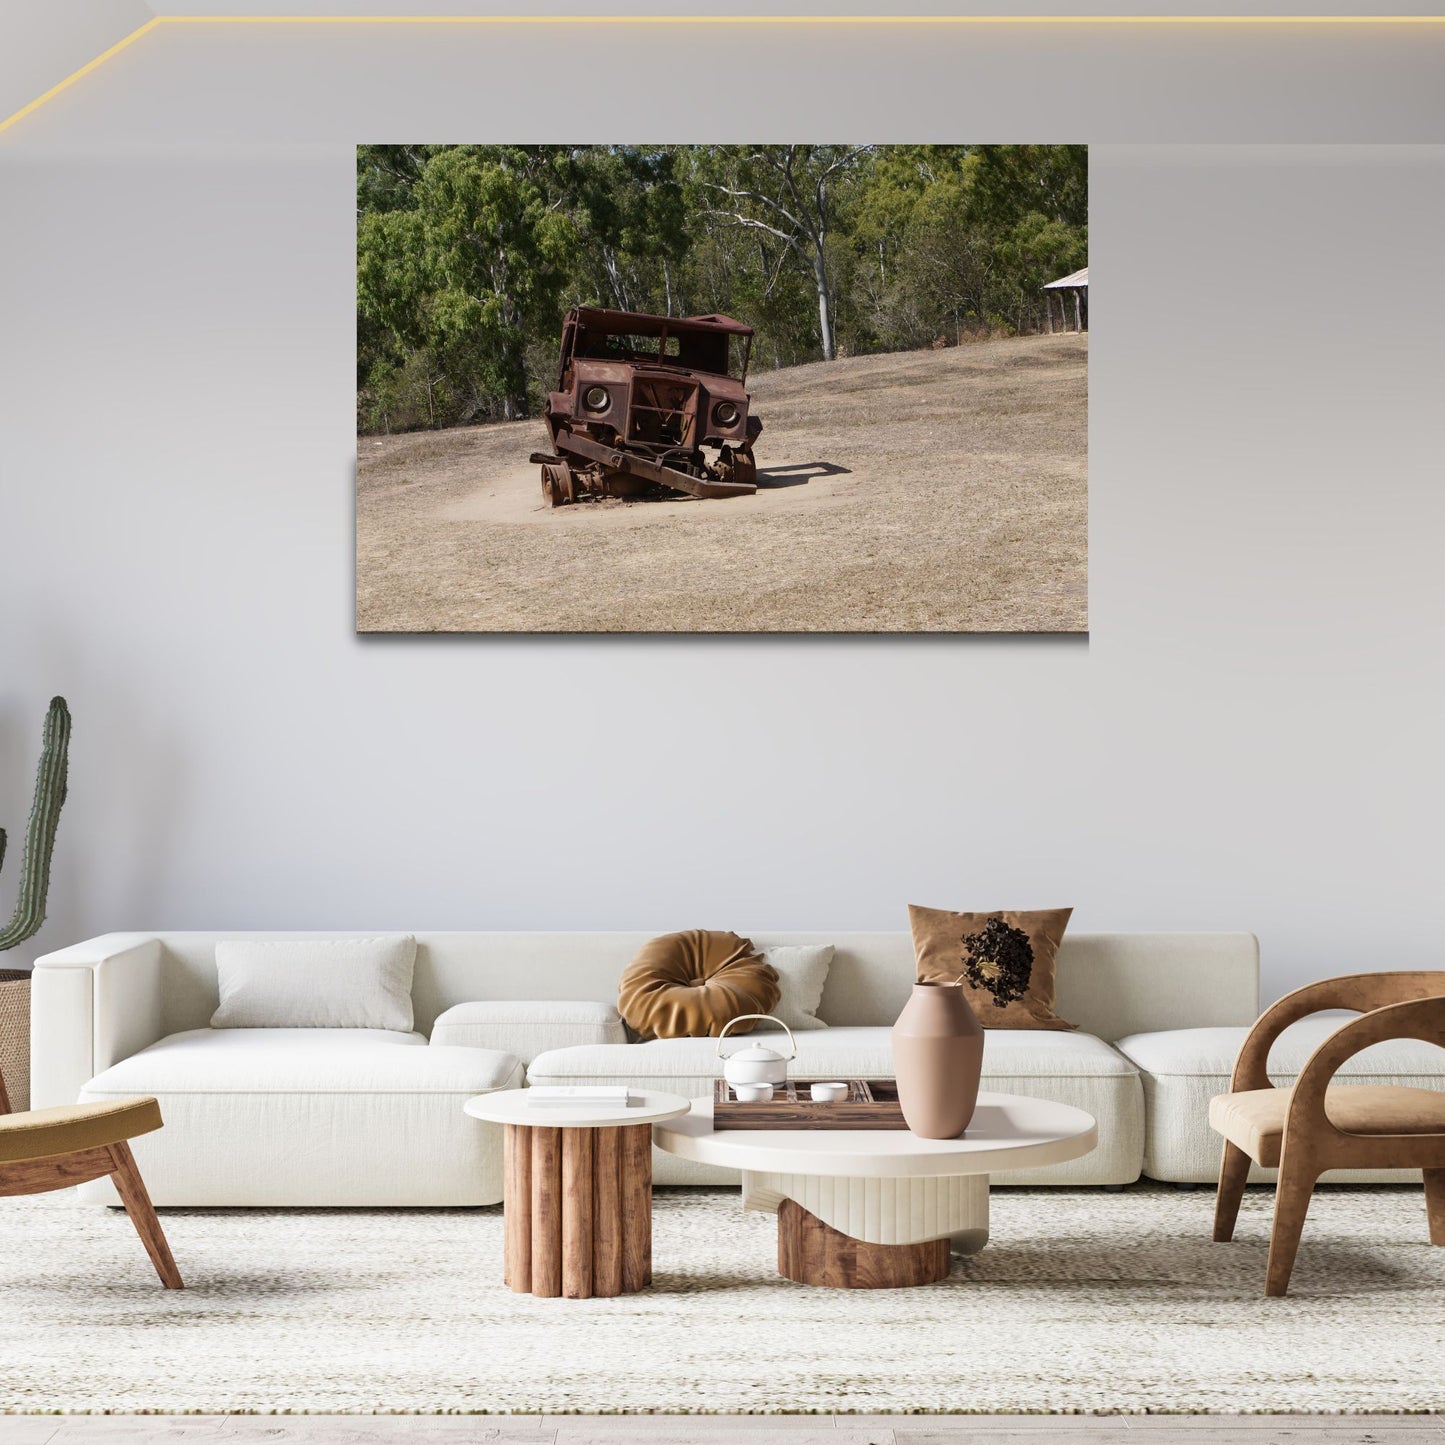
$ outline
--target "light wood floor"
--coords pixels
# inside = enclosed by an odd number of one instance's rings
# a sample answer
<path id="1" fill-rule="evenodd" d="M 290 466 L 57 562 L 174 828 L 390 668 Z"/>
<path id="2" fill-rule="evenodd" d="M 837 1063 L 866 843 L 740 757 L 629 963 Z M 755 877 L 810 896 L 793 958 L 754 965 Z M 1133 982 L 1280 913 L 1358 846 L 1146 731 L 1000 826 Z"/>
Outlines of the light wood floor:
<path id="1" fill-rule="evenodd" d="M 437 1445 L 623 1445 L 634 1440 L 646 1445 L 913 1445 L 1044 1445 L 1062 1438 L 1083 1445 L 1105 1441 L 1136 1445 L 1170 1441 L 1174 1445 L 1378 1445 L 1445 1445 L 1445 1414 L 1428 1416 L 848 1416 L 379 1416 L 0 1416 L 0 1445 L 126 1445 L 130 1442 L 205 1442 L 215 1445 Z"/>

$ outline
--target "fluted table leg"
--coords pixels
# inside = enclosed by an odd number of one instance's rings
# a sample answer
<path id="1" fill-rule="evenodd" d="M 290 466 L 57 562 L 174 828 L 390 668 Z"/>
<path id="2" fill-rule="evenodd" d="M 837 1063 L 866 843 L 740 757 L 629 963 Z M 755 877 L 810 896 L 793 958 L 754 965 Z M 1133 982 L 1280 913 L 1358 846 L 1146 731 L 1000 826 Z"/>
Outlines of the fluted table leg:
<path id="1" fill-rule="evenodd" d="M 522 1126 L 506 1125 L 504 1136 L 504 1226 L 505 1236 L 504 1281 L 514 1292 L 529 1293 L 531 1288 L 531 1130 Z"/>
<path id="2" fill-rule="evenodd" d="M 623 1293 L 637 1292 L 652 1282 L 651 1235 L 652 1130 L 648 1125 L 633 1125 L 621 1129 Z"/>
<path id="3" fill-rule="evenodd" d="M 532 1265 L 531 1294 L 554 1298 L 562 1294 L 562 1249 L 561 1130 L 557 1128 L 531 1128 L 531 1249 Z"/>
<path id="4" fill-rule="evenodd" d="M 596 1296 L 611 1297 L 623 1293 L 621 1127 L 605 1127 L 595 1130 L 593 1165 L 594 1200 L 593 1209 L 594 1246 L 593 1269 L 593 1291 Z"/>
<path id="5" fill-rule="evenodd" d="M 637 1292 L 651 1283 L 651 1126 L 647 1124 L 612 1127 L 552 1127 L 505 1125 L 504 1231 L 505 1241 L 504 1280 L 513 1291 L 548 1297 L 586 1298 Z"/>
<path id="6" fill-rule="evenodd" d="M 562 1170 L 561 1225 L 563 1293 L 567 1298 L 588 1298 L 594 1294 L 594 1173 L 593 1130 L 585 1128 L 563 1128 L 562 1133 Z"/>

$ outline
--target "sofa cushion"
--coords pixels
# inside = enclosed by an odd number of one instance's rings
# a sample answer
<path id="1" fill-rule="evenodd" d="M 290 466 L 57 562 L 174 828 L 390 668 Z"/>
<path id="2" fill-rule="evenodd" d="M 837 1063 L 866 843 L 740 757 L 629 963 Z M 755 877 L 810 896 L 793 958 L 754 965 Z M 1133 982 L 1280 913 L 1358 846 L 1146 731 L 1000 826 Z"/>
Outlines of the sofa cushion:
<path id="1" fill-rule="evenodd" d="M 669 1038 L 633 1044 L 574 1047 L 549 1051 L 537 1056 L 528 1069 L 529 1082 L 597 1082 L 621 1080 L 642 1082 L 657 1079 L 708 1081 L 723 1075 L 716 1038 Z M 789 1068 L 793 1077 L 836 1078 L 843 1069 L 852 1077 L 890 1077 L 892 1072 L 890 1030 L 881 1026 L 821 1029 L 795 1038 L 798 1056 Z M 786 1053 L 786 1035 L 769 1028 L 735 1041 L 731 1035 L 722 1044 L 723 1055 L 759 1042 Z M 687 1092 L 696 1097 L 707 1090 L 695 1087 Z M 649 1082 L 648 1087 L 663 1088 Z"/>
<path id="2" fill-rule="evenodd" d="M 553 1049 L 588 1044 L 625 1044 L 625 1030 L 617 1010 L 610 1004 L 584 1000 L 558 1001 L 489 1000 L 456 1004 L 437 1017 L 431 1033 L 431 1045 L 460 1045 L 496 1049 L 513 1055 L 527 1065 L 539 1054 Z"/>
<path id="3" fill-rule="evenodd" d="M 982 1088 L 1055 1101 L 1084 1109 L 1098 1121 L 1100 1141 L 1093 1153 L 1062 1165 L 993 1176 L 995 1184 L 1114 1184 L 1131 1182 L 1139 1176 L 1144 1140 L 1143 1101 L 1137 1070 L 1109 1046 L 1092 1035 L 1040 1030 L 986 1032 Z M 560 1049 L 537 1056 L 528 1069 L 529 1084 L 634 1083 L 647 1088 L 694 1097 L 708 1097 L 722 1066 L 716 1054 L 716 1039 L 674 1039 L 631 1045 Z M 794 1079 L 892 1078 L 891 1028 L 882 1026 L 831 1027 L 796 1036 L 798 1057 L 789 1070 Z M 737 1177 L 731 1172 L 659 1154 L 654 1159 L 655 1179 L 660 1184 L 727 1183 Z M 759 1031 L 746 1041 L 786 1046 L 782 1033 Z"/>
<path id="4" fill-rule="evenodd" d="M 502 1196 L 502 1129 L 465 1116 L 462 1106 L 469 1095 L 521 1085 L 522 1065 L 508 1053 L 457 1046 L 431 1047 L 414 1032 L 322 1029 L 193 1030 L 169 1036 L 95 1076 L 80 1094 L 83 1102 L 150 1094 L 158 1098 L 166 1126 L 135 1141 L 136 1160 L 157 1205 L 446 1207 L 494 1204 Z M 112 1183 L 103 1179 L 80 1186 L 79 1197 L 86 1202 L 117 1203 Z"/>
<path id="5" fill-rule="evenodd" d="M 197 1093 L 420 1092 L 464 1095 L 520 1085 L 522 1064 L 510 1054 L 494 1050 L 462 1047 L 429 1047 L 421 1034 L 376 1030 L 316 1028 L 312 1029 L 198 1029 L 168 1036 L 93 1077 L 82 1092 L 82 1101 L 152 1094 Z"/>
<path id="6" fill-rule="evenodd" d="M 1238 1054 L 1251 1029 L 1246 1027 L 1216 1028 L 1177 1030 L 1133 1035 L 1119 1040 L 1116 1047 L 1141 1068 L 1156 1075 L 1179 1075 L 1218 1078 L 1226 1089 Z M 1445 1049 L 1422 1040 L 1396 1039 L 1374 1045 L 1349 1058 L 1337 1073 L 1340 1079 L 1354 1076 L 1391 1083 L 1403 1077 L 1445 1077 Z M 1316 1014 L 1285 1028 L 1271 1048 L 1268 1068 L 1271 1079 L 1277 1083 L 1292 1082 L 1315 1049 L 1356 1014 Z"/>
<path id="7" fill-rule="evenodd" d="M 410 934 L 364 938 L 306 939 L 224 939 L 215 946 L 219 1004 L 210 1021 L 213 1028 L 286 1028 L 319 1027 L 408 1030 L 413 1027 L 412 987 L 417 941 Z"/>
<path id="8" fill-rule="evenodd" d="M 723 1074 L 714 1039 L 667 1039 L 629 1045 L 602 1045 L 554 1050 L 536 1056 L 528 1072 L 533 1081 L 675 1079 L 711 1080 Z M 1091 1075 L 1133 1077 L 1135 1069 L 1108 1045 L 1091 1035 L 1040 1030 L 1011 1030 L 986 1032 L 983 1074 L 994 1079 Z M 797 1060 L 789 1066 L 791 1077 L 804 1079 L 883 1078 L 893 1077 L 891 1028 L 882 1026 L 832 1027 L 796 1038 Z M 786 1049 L 785 1035 L 770 1029 L 749 1035 L 748 1044 L 761 1043 Z M 723 1042 L 723 1055 L 733 1051 L 731 1041 Z"/>
<path id="9" fill-rule="evenodd" d="M 1148 1122 L 1143 1171 L 1153 1178 L 1182 1182 L 1213 1182 L 1218 1176 L 1222 1140 L 1209 1125 L 1210 1100 L 1228 1091 L 1235 1059 L 1250 1029 L 1246 1027 L 1185 1029 L 1137 1034 L 1119 1040 L 1115 1047 L 1139 1067 L 1146 1100 Z M 1418 1040 L 1400 1039 L 1376 1044 L 1347 1060 L 1336 1075 L 1340 1086 L 1366 1084 L 1438 1089 L 1445 1086 L 1445 1049 Z M 1274 1085 L 1289 1086 L 1318 1045 L 1355 1015 L 1317 1013 L 1286 1028 L 1271 1048 L 1268 1072 Z M 1338 1182 L 1386 1182 L 1417 1178 L 1419 1171 L 1331 1171 L 1324 1178 Z M 1252 1181 L 1265 1181 L 1273 1176 L 1256 1164 L 1249 1174 Z"/>

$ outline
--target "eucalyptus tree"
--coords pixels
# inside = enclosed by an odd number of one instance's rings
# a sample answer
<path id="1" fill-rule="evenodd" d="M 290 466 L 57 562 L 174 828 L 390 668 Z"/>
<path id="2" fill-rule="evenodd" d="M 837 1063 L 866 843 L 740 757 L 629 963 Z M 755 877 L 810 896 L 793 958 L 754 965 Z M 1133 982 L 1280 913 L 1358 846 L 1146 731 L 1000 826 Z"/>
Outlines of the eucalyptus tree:
<path id="1" fill-rule="evenodd" d="M 829 244 L 837 217 L 840 197 L 876 146 L 797 145 L 729 146 L 712 148 L 700 182 L 713 201 L 706 213 L 730 225 L 763 231 L 781 241 L 810 277 L 816 294 L 820 343 L 824 360 L 832 360 L 836 354 L 834 315 L 835 301 L 830 277 Z"/>

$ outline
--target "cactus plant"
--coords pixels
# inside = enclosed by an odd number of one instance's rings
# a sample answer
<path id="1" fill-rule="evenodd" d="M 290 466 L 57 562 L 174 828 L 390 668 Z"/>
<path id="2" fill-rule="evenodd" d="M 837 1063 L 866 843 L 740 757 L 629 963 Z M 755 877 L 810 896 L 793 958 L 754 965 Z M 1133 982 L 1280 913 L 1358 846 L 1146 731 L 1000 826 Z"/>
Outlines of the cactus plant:
<path id="1" fill-rule="evenodd" d="M 56 696 L 50 703 L 43 731 L 41 756 L 21 864 L 19 894 L 13 915 L 0 932 L 0 952 L 14 947 L 36 934 L 44 921 L 51 860 L 59 815 L 67 795 L 68 751 L 72 720 L 65 699 Z M 7 835 L 0 828 L 0 867 L 4 861 Z"/>

